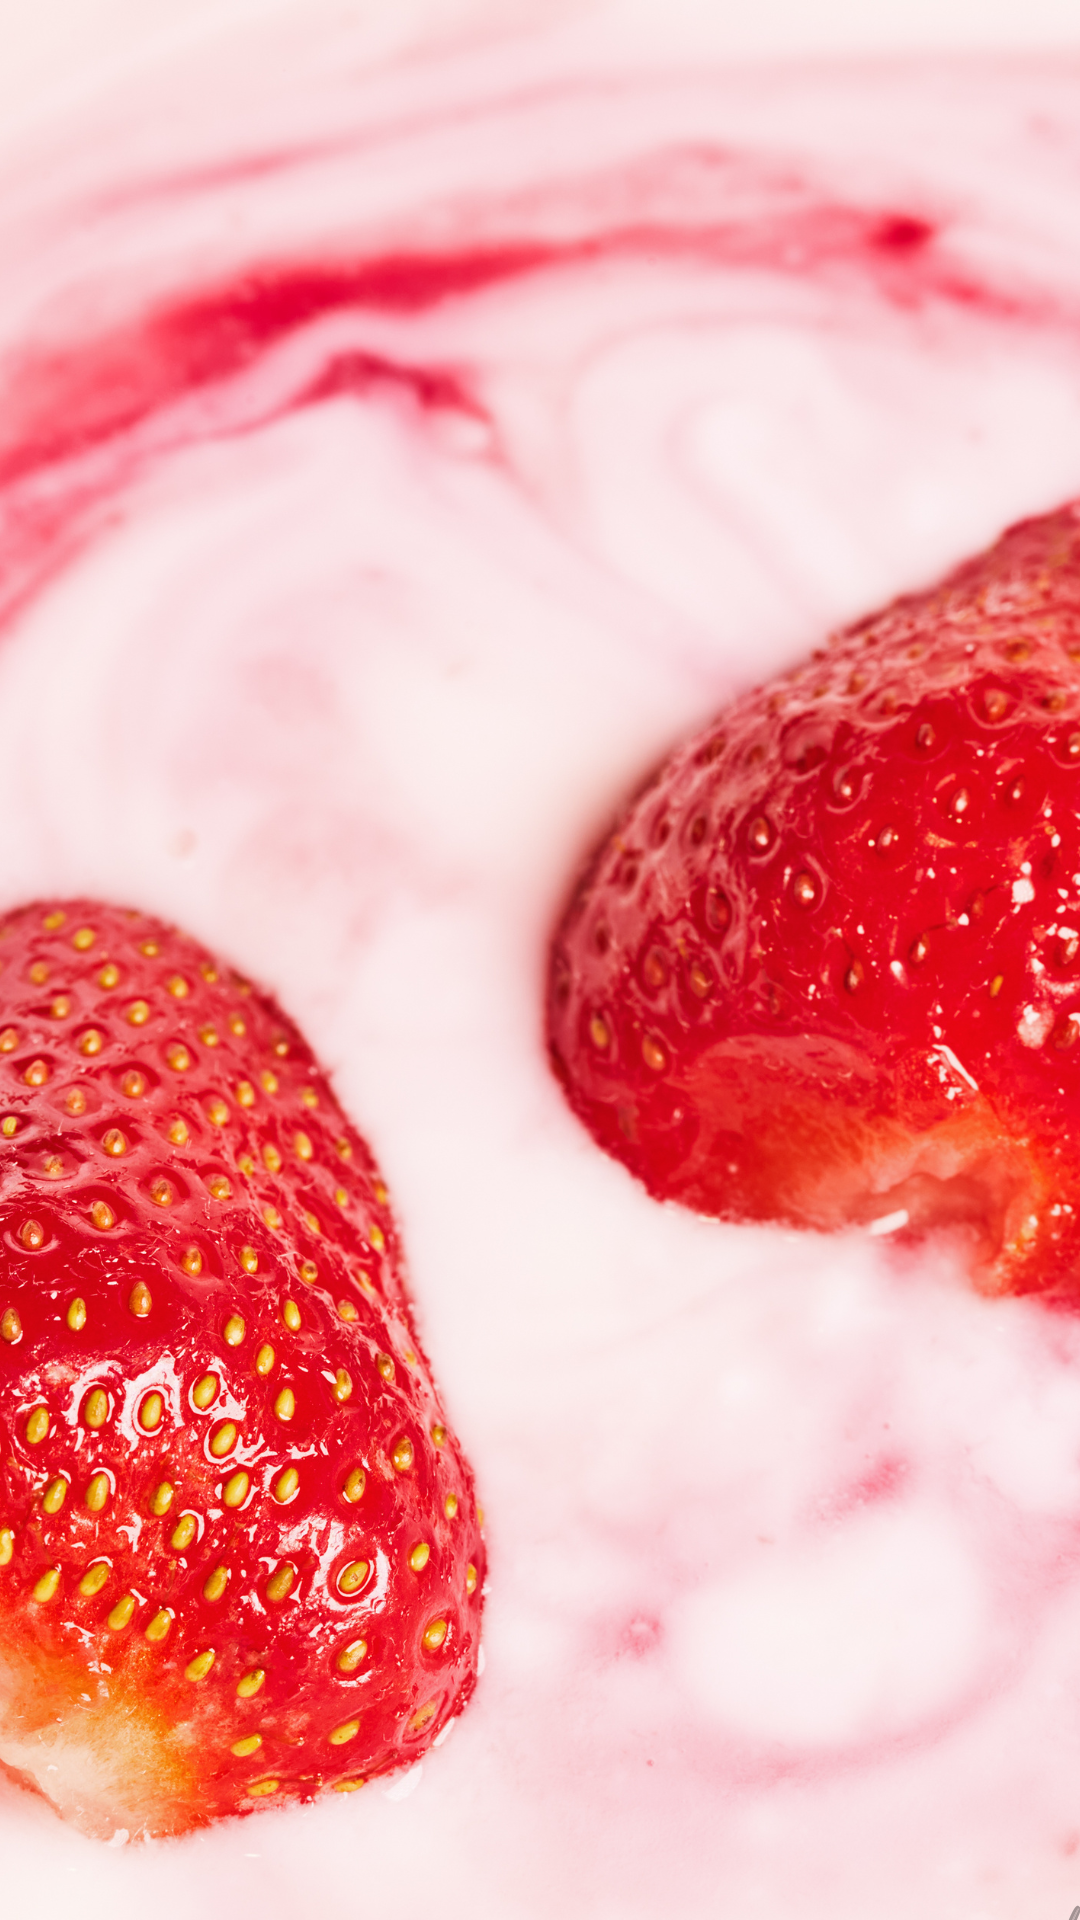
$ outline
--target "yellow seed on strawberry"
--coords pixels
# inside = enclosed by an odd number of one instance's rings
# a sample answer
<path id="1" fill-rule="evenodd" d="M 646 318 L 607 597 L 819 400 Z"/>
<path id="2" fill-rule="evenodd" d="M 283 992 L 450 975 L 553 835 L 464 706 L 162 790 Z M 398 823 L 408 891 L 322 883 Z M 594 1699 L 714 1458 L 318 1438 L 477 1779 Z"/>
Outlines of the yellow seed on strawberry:
<path id="1" fill-rule="evenodd" d="M 90 1477 L 85 1496 L 85 1505 L 90 1511 L 97 1512 L 102 1511 L 107 1504 L 111 1491 L 111 1484 L 108 1474 L 100 1470 Z"/>
<path id="2" fill-rule="evenodd" d="M 283 1470 L 273 1483 L 272 1492 L 274 1498 L 279 1504 L 284 1504 L 292 1500 L 298 1491 L 299 1483 L 299 1474 L 295 1467 L 290 1466 Z"/>
<path id="3" fill-rule="evenodd" d="M 138 1412 L 138 1422 L 143 1431 L 150 1433 L 155 1432 L 160 1425 L 164 1411 L 164 1400 L 162 1394 L 155 1390 L 146 1395 L 140 1405 Z"/>
<path id="4" fill-rule="evenodd" d="M 83 1418 L 85 1425 L 94 1430 L 100 1429 L 108 1420 L 110 1408 L 109 1396 L 103 1388 L 96 1387 L 88 1394 L 83 1406 Z"/>
<path id="5" fill-rule="evenodd" d="M 296 1568 L 287 1561 L 281 1563 L 267 1581 L 266 1592 L 268 1599 L 275 1603 L 285 1599 L 292 1589 L 296 1578 Z"/>
<path id="6" fill-rule="evenodd" d="M 369 1563 L 365 1560 L 356 1560 L 347 1565 L 338 1576 L 337 1586 L 341 1593 L 350 1597 L 365 1584 L 369 1571 Z"/>
<path id="7" fill-rule="evenodd" d="M 41 1444 L 48 1435 L 51 1423 L 49 1412 L 45 1406 L 37 1406 L 31 1412 L 26 1423 L 25 1436 L 27 1443 L 34 1446 Z"/>
<path id="8" fill-rule="evenodd" d="M 192 1401 L 201 1412 L 209 1407 L 218 1394 L 220 1384 L 218 1376 L 211 1372 L 202 1376 L 192 1389 Z"/>

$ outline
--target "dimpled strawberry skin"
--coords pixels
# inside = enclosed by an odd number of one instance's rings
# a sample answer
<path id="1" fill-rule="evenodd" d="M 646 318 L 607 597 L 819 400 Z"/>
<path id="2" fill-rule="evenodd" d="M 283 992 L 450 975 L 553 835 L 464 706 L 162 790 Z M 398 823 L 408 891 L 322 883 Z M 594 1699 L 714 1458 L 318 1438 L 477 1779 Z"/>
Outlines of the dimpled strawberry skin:
<path id="1" fill-rule="evenodd" d="M 1020 525 L 929 593 L 904 598 L 838 635 L 808 663 L 742 699 L 670 758 L 632 801 L 581 877 L 554 943 L 549 992 L 550 1053 L 572 1104 L 596 1139 L 658 1195 L 718 1217 L 828 1229 L 894 1217 L 910 1234 L 943 1223 L 958 1235 L 984 1289 L 1080 1293 L 1080 614 L 1080 505 Z"/>
<path id="2" fill-rule="evenodd" d="M 5 917 L 0 945 L 0 1763 L 89 1833 L 174 1834 L 218 1816 L 345 1789 L 417 1759 L 460 1710 L 475 1684 L 484 1557 L 471 1473 L 447 1424 L 411 1319 L 394 1222 L 377 1168 L 295 1027 L 270 1002 L 185 936 L 144 917 L 85 901 L 35 904 Z"/>

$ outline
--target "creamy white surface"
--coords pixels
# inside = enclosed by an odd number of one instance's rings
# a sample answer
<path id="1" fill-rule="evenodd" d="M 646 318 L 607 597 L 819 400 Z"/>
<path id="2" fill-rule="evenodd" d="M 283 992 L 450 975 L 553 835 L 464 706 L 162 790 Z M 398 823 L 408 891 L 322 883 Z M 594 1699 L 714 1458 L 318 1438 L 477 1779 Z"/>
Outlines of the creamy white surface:
<path id="1" fill-rule="evenodd" d="M 1080 491 L 1080 217 L 1076 210 L 1080 66 L 725 71 L 671 43 L 663 70 L 623 57 L 615 16 L 434 44 L 415 65 L 372 65 L 369 30 L 322 15 L 308 34 L 281 8 L 273 24 L 71 96 L 0 151 L 0 350 L 57 339 L 267 254 L 535 234 L 604 236 L 642 216 L 685 243 L 562 265 L 412 317 L 360 314 L 315 325 L 211 402 L 185 406 L 149 434 L 155 449 L 56 580 L 27 604 L 0 647 L 0 899 L 79 890 L 137 902 L 186 924 L 276 991 L 316 1044 L 392 1182 L 428 1347 L 480 1479 L 492 1557 L 483 1684 L 449 1744 L 395 1786 L 137 1853 L 85 1843 L 25 1797 L 0 1799 L 5 1901 L 39 1920 L 214 1912 L 641 1920 L 719 1914 L 815 1920 L 1065 1920 L 1080 1889 L 1080 1329 L 1030 1306 L 974 1299 L 941 1250 L 898 1265 L 883 1238 L 827 1242 L 727 1228 L 655 1206 L 581 1134 L 548 1075 L 541 1038 L 545 942 L 574 866 L 626 787 L 729 694 L 815 646 L 830 625 L 926 579 L 1016 518 Z M 952 259 L 1023 298 L 1012 312 L 892 295 L 884 279 L 828 252 L 747 268 L 706 239 L 721 217 L 748 232 L 827 200 L 940 217 Z M 274 417 L 343 343 L 398 361 L 462 367 L 489 421 L 420 410 L 399 383 Z M 273 164 L 214 182 L 196 168 L 273 153 Z"/>

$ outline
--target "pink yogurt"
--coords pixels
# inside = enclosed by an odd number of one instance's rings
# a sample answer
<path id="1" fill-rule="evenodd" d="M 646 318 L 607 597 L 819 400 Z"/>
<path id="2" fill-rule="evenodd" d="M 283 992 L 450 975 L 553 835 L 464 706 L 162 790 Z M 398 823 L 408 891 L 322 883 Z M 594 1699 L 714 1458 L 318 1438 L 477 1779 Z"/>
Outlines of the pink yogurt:
<path id="1" fill-rule="evenodd" d="M 174 918 L 271 988 L 308 1033 L 392 1181 L 426 1340 L 485 1498 L 492 1565 L 484 1681 L 449 1745 L 387 1788 L 125 1854 L 82 1840 L 14 1786 L 0 1795 L 4 1909 L 40 1920 L 229 1915 L 571 1920 L 1065 1920 L 1080 1895 L 1080 1325 L 1031 1304 L 976 1299 L 941 1248 L 902 1266 L 882 1235 L 829 1240 L 731 1228 L 655 1205 L 582 1134 L 548 1073 L 541 1034 L 546 940 L 578 859 L 640 774 L 733 693 L 801 656 L 834 625 L 934 576 L 1016 519 L 1080 493 L 1080 66 L 1056 59 L 737 70 L 672 46 L 663 67 L 625 60 L 613 25 L 450 36 L 408 60 L 365 63 L 347 25 L 321 14 L 311 35 L 276 18 L 71 97 L 0 146 L 0 902 L 88 891 Z"/>

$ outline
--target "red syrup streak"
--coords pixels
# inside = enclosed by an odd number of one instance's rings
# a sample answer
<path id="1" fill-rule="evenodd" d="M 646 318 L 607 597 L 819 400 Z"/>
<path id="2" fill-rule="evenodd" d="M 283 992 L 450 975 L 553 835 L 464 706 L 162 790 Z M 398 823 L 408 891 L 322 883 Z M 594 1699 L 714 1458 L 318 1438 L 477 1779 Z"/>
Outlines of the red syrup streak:
<path id="1" fill-rule="evenodd" d="M 0 557 L 0 618 L 72 552 L 88 514 L 128 483 L 142 462 L 135 443 L 184 400 L 227 390 L 213 434 L 250 430 L 276 416 L 273 411 L 229 425 L 227 388 L 284 343 L 329 317 L 421 315 L 534 275 L 554 276 L 571 269 L 601 270 L 621 262 L 765 272 L 814 280 L 850 269 L 879 297 L 906 308 L 942 298 L 998 316 L 1018 308 L 1000 289 L 978 283 L 934 249 L 935 226 L 920 215 L 895 210 L 813 205 L 685 233 L 645 224 L 601 231 L 555 246 L 528 241 L 436 255 L 394 253 L 351 261 L 272 263 L 246 269 L 234 282 L 176 299 L 109 337 L 38 356 L 32 350 L 7 373 L 7 424 L 0 434 L 0 507 L 8 515 Z M 454 411 L 482 422 L 486 412 L 465 368 L 414 365 L 369 352 L 336 355 L 287 405 L 293 410 L 348 393 L 364 396 L 375 386 L 399 387 L 425 410 Z M 658 182 L 682 169 L 688 156 L 679 153 L 654 163 Z M 698 151 L 690 156 L 696 169 L 719 168 L 728 155 Z M 197 422 L 167 442 L 205 436 L 207 424 Z M 97 473 L 88 481 L 85 470 L 95 454 Z"/>
<path id="2" fill-rule="evenodd" d="M 867 1246 L 728 1231 L 650 1205 L 580 1137 L 546 1076 L 539 1033 L 542 947 L 575 860 L 640 771 L 729 692 L 817 644 L 826 626 L 921 580 L 1080 482 L 1069 440 L 1077 303 L 1066 269 L 1016 239 L 999 174 L 974 212 L 955 176 L 969 124 L 990 121 L 1010 167 L 1039 189 L 1045 160 L 1028 107 L 1076 108 L 1056 76 L 958 88 L 929 115 L 946 145 L 919 167 L 929 109 L 916 81 L 826 166 L 833 112 L 867 113 L 867 80 L 848 74 L 817 98 L 814 79 L 679 88 L 636 136 L 610 161 L 615 104 L 601 89 L 595 135 L 576 122 L 557 189 L 549 181 L 566 132 L 554 111 L 534 199 L 491 185 L 451 208 L 451 238 L 420 246 L 399 208 L 375 240 L 280 239 L 205 273 L 177 245 L 170 291 L 129 298 L 127 319 L 20 332 L 0 362 L 0 614 L 11 632 L 0 663 L 8 719 L 6 894 L 24 841 L 48 859 L 98 860 L 117 894 L 187 889 L 178 913 L 268 978 L 273 935 L 301 929 L 274 985 L 355 1087 L 341 1089 L 399 1174 L 421 1301 L 489 1504 L 494 1569 L 485 1682 L 448 1755 L 406 1807 L 358 1804 L 362 1828 L 304 1828 L 291 1883 L 259 1889 L 268 1916 L 355 1902 L 359 1831 L 366 1897 L 396 1912 L 458 1915 L 699 1916 L 1018 1920 L 1068 1907 L 1077 1827 L 1080 1331 L 1032 1307 L 974 1301 L 943 1266 L 885 1271 Z M 54 660 L 35 623 L 122 529 L 136 558 L 148 484 L 200 450 L 263 449 L 288 422 L 328 429 L 347 403 L 370 432 L 395 512 L 416 511 L 416 552 L 467 556 L 460 632 L 451 581 L 439 625 L 398 604 L 387 648 L 365 599 L 363 642 L 379 670 L 350 681 L 296 612 L 278 651 L 206 650 L 169 677 L 145 636 L 97 693 L 76 671 L 113 612 L 107 597 Z M 258 828 L 190 879 L 125 832 L 127 816 L 160 808 L 213 846 L 215 768 L 232 755 Z M 928 392 L 913 469 L 946 500 L 890 547 L 912 394 Z M 699 394 L 664 396 L 712 324 L 722 429 L 710 440 Z M 796 364 L 785 411 L 782 355 L 760 377 L 731 343 L 740 328 L 824 355 Z M 365 893 L 377 833 L 391 816 L 398 894 L 380 922 Z M 334 703 L 354 730 L 343 757 L 376 764 L 388 798 L 336 784 Z M 884 364 L 834 390 L 823 342 L 845 365 L 868 343 L 914 375 L 892 393 Z M 994 409 L 1011 355 L 1051 389 L 1001 421 Z M 192 566 L 187 637 L 236 583 L 227 566 L 207 585 Z M 199 1868 L 172 1855 L 150 1897 L 195 1899 Z M 239 162 L 203 171 L 206 192 L 246 194 L 266 175 Z M 51 812 L 52 738 L 88 756 Z M 608 403 L 593 377 L 628 342 L 643 355 Z M 477 433 L 466 478 L 436 451 L 445 424 Z M 150 229 L 164 202 L 141 181 L 111 203 Z M 861 144 L 875 158 L 864 206 L 836 188 Z M 404 654 L 413 679 L 399 709 L 380 699 L 380 672 Z M 20 1856 L 28 1903 L 50 1870 L 40 1830 Z M 187 813 L 168 813 L 141 739 L 175 777 Z M 144 672 L 150 691 L 112 732 L 109 705 Z M 262 714 L 283 668 L 290 748 Z M 206 1843 L 206 1886 L 233 1858 L 226 1833 Z M 362 513 L 377 519 L 378 489 L 346 467 Z M 403 443 L 427 486 L 408 491 L 392 462 Z M 321 897 L 321 855 L 341 857 L 340 891 Z M 473 815 L 461 799 L 472 756 L 485 771 Z M 621 520 L 612 465 L 641 483 Z M 515 649 L 545 664 L 504 691 Z M 634 415 L 652 371 L 660 426 Z M 870 558 L 830 560 L 822 527 Z M 75 674 L 77 727 L 51 703 Z M 985 489 L 970 519 L 960 509 L 972 474 Z M 274 581 L 278 555 L 263 547 L 252 569 Z M 454 503 L 450 540 L 430 498 Z M 843 464 L 861 426 L 873 451 Z M 357 992 L 360 1014 L 325 1015 Z M 713 119 L 712 141 L 682 127 Z"/>

